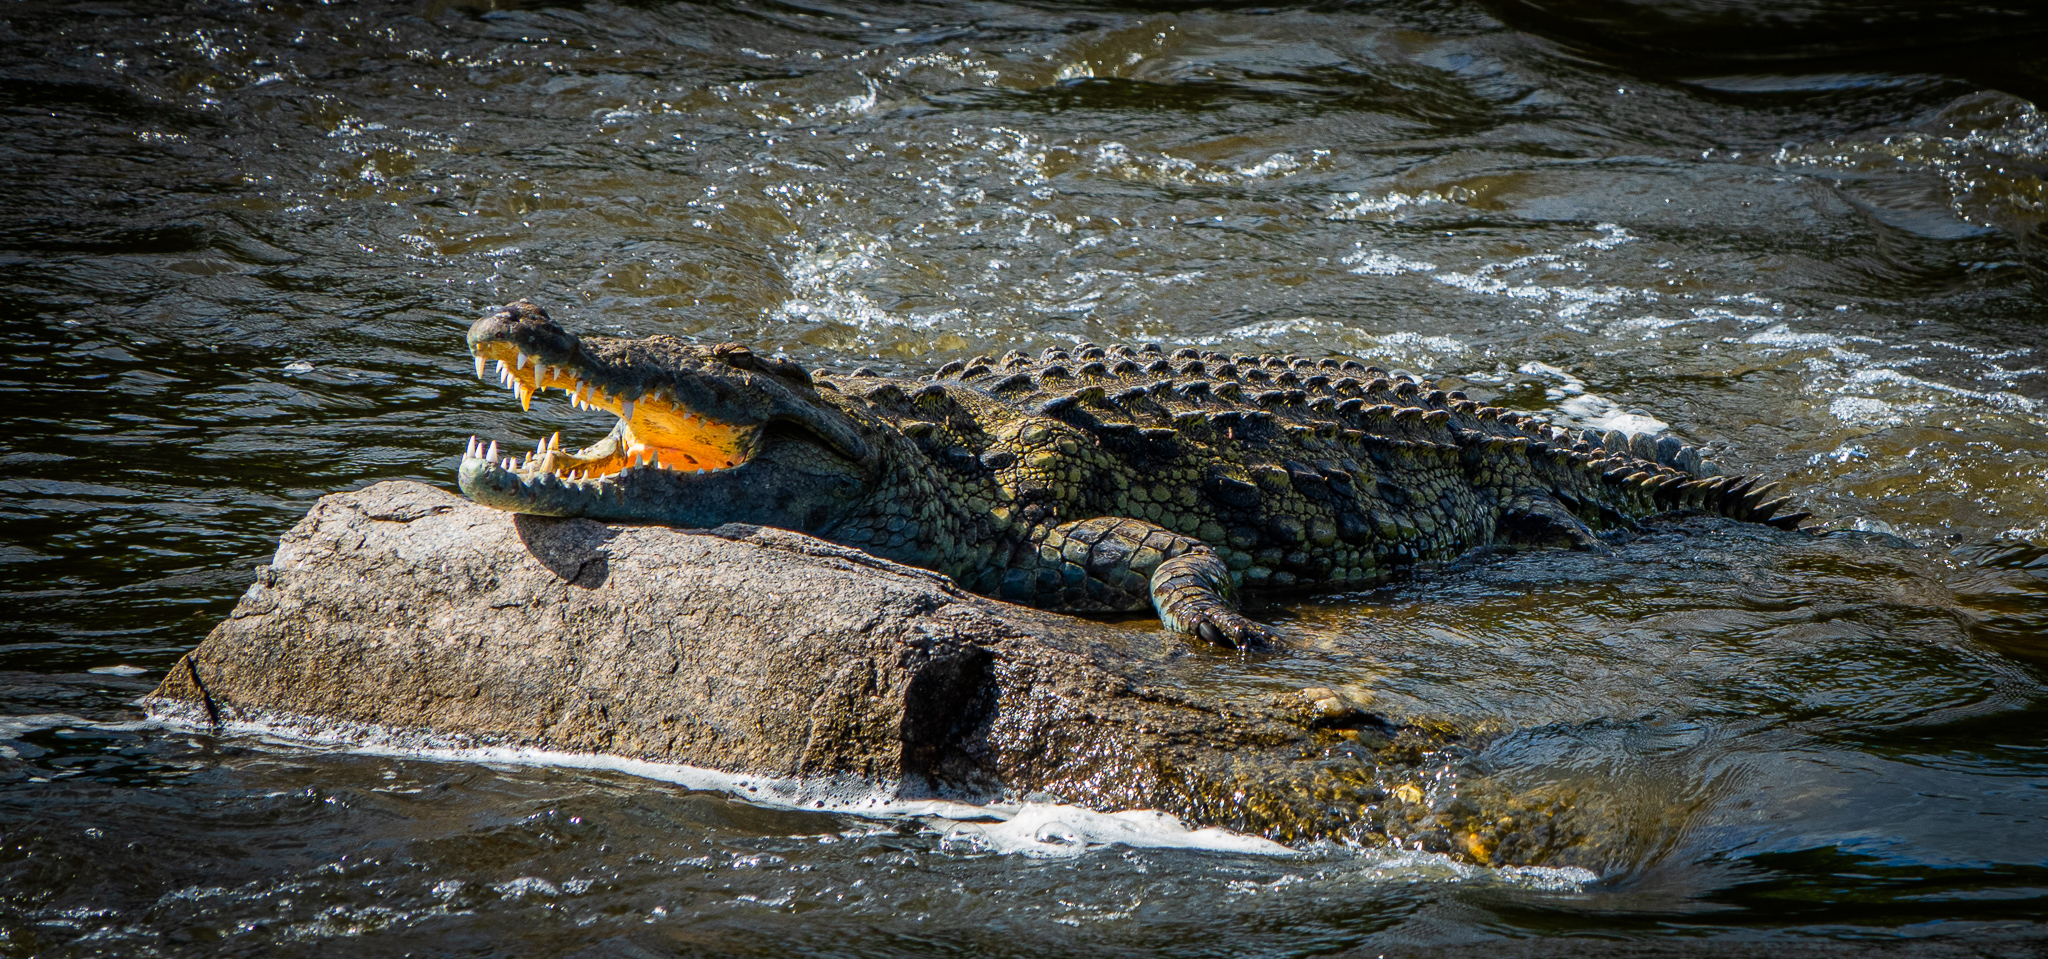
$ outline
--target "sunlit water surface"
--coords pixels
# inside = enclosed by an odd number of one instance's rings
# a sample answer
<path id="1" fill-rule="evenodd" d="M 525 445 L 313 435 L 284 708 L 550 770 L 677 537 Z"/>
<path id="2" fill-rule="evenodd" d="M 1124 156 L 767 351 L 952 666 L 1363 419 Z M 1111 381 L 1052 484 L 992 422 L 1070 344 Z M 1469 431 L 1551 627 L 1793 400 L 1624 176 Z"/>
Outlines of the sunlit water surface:
<path id="1" fill-rule="evenodd" d="M 2048 542 L 2048 274 L 2043 276 L 2048 62 L 2026 45 L 1897 49 L 1832 58 L 1607 58 L 1526 6 L 1446 2 L 1180 13 L 1031 6 L 273 4 L 13 4 L 0 13 L 0 317 L 7 321 L 0 462 L 0 955 L 592 955 L 1170 952 L 1179 955 L 1389 953 L 1462 944 L 1492 956 L 1549 936 L 1644 940 L 2035 943 L 2048 933 L 2048 593 L 2036 554 L 1972 549 L 1997 539 Z M 279 536 L 318 495 L 401 476 L 447 485 L 467 435 L 596 437 L 606 424 L 545 399 L 527 416 L 472 379 L 458 336 L 480 309 L 528 295 L 575 330 L 742 341 L 814 363 L 911 371 L 954 358 L 1094 339 L 1343 356 L 1458 379 L 1473 396 L 1574 424 L 1673 433 L 1733 470 L 1782 477 L 1837 532 L 1817 538 L 1700 520 L 1660 529 L 1605 556 L 1521 553 L 1362 595 L 1283 600 L 1260 609 L 1290 640 L 1263 657 L 1191 652 L 1185 682 L 1243 696 L 1318 684 L 1489 731 L 1444 763 L 1441 797 L 1474 776 L 1568 797 L 1612 827 L 1596 881 L 1541 881 L 1409 852 L 1324 846 L 1290 858 L 1110 845 L 1073 856 L 997 855 L 932 821 L 784 811 L 616 773 L 372 756 L 138 725 L 133 702 L 230 607 Z"/>

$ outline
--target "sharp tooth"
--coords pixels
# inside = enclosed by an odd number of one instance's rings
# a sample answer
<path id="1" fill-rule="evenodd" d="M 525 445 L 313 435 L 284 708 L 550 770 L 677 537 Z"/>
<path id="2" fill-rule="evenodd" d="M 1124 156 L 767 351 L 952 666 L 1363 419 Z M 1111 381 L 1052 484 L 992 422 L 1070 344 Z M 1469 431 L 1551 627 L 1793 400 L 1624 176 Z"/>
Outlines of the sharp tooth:
<path id="1" fill-rule="evenodd" d="M 484 458 L 488 460 L 495 461 L 499 458 L 499 450 L 497 441 L 493 440 L 490 444 Z"/>
<path id="2" fill-rule="evenodd" d="M 509 472 L 514 470 L 516 468 L 513 458 L 507 457 L 503 459 L 501 464 L 502 468 Z"/>
<path id="3" fill-rule="evenodd" d="M 557 431 L 553 433 L 548 442 L 548 448 L 555 450 L 559 450 L 560 446 L 560 433 Z"/>
<path id="4" fill-rule="evenodd" d="M 530 411 L 533 392 L 522 382 L 514 382 L 514 389 L 518 396 L 523 410 Z"/>
<path id="5" fill-rule="evenodd" d="M 475 357 L 475 369 L 477 378 L 481 380 L 485 377 L 486 363 L 485 358 L 479 355 Z"/>
<path id="6" fill-rule="evenodd" d="M 495 368 L 501 379 L 506 375 L 507 371 L 506 363 L 505 365 L 502 360 L 497 360 L 495 363 Z"/>
<path id="7" fill-rule="evenodd" d="M 537 443 L 533 455 L 538 456 L 543 455 L 547 449 L 547 445 L 545 440 L 537 441 Z"/>
<path id="8" fill-rule="evenodd" d="M 544 388 L 545 382 L 546 370 L 545 365 L 536 357 L 534 363 L 534 388 L 536 392 Z"/>
<path id="9" fill-rule="evenodd" d="M 523 352 L 516 352 L 516 357 L 514 367 L 515 370 L 524 369 L 528 358 Z"/>
<path id="10" fill-rule="evenodd" d="M 622 418 L 630 422 L 633 417 L 635 401 L 629 399 L 622 402 Z"/>

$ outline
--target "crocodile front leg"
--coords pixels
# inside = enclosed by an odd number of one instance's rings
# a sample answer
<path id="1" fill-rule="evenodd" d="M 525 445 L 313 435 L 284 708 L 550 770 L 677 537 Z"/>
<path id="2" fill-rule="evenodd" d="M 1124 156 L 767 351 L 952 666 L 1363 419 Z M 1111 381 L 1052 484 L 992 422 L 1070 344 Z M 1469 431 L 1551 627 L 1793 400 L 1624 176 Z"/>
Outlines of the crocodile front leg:
<path id="1" fill-rule="evenodd" d="M 1040 607 L 1076 610 L 1138 610 L 1152 605 L 1168 630 L 1231 646 L 1257 645 L 1273 640 L 1273 633 L 1235 611 L 1228 568 L 1217 554 L 1203 542 L 1140 519 L 1100 517 L 1055 526 L 1036 537 L 1036 568 L 1029 571 L 1013 567 L 1005 576 L 1003 597 L 1026 600 Z"/>

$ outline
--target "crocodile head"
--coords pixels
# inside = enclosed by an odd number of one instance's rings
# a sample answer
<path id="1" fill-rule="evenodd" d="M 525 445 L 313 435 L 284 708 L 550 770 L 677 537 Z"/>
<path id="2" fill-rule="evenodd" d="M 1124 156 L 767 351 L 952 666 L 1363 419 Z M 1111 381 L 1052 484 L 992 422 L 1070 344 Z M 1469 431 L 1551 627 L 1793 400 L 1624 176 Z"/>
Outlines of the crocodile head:
<path id="1" fill-rule="evenodd" d="M 698 528 L 739 521 L 810 531 L 826 525 L 869 486 L 876 457 L 862 425 L 821 400 L 805 370 L 785 360 L 763 357 L 738 344 L 699 347 L 665 335 L 633 340 L 572 336 L 529 300 L 496 309 L 474 323 L 466 336 L 480 379 L 490 371 L 528 407 L 543 390 L 560 389 L 578 409 L 602 410 L 618 418 L 610 434 L 580 451 L 563 449 L 559 432 L 522 456 L 508 456 L 472 437 L 460 467 L 461 491 L 478 503 L 513 512 Z"/>

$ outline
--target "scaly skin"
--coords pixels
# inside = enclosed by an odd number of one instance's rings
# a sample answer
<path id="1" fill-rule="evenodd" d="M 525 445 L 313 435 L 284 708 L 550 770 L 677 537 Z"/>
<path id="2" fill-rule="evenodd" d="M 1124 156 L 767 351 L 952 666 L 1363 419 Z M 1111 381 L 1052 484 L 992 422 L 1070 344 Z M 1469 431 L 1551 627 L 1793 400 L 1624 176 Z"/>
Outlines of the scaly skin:
<path id="1" fill-rule="evenodd" d="M 1696 450 L 1673 441 L 1564 431 L 1354 362 L 1085 345 L 948 364 L 924 380 L 807 371 L 731 344 L 701 348 L 670 337 L 578 340 L 523 300 L 480 318 L 468 335 L 481 374 L 488 359 L 504 361 L 503 379 L 529 401 L 538 363 L 543 387 L 573 390 L 581 402 L 634 417 L 596 445 L 571 454 L 545 444 L 524 466 L 487 454 L 474 439 L 459 471 L 462 490 L 478 502 L 510 511 L 698 528 L 738 521 L 793 529 L 947 574 L 972 591 L 1034 606 L 1077 611 L 1156 610 L 1168 628 L 1223 644 L 1260 643 L 1271 634 L 1236 611 L 1233 592 L 1248 589 L 1356 589 L 1381 583 L 1409 568 L 1508 542 L 1601 549 L 1597 533 L 1670 512 L 1707 511 L 1795 530 L 1807 514 L 1776 515 L 1787 501 L 1740 477 L 1708 476 Z"/>

